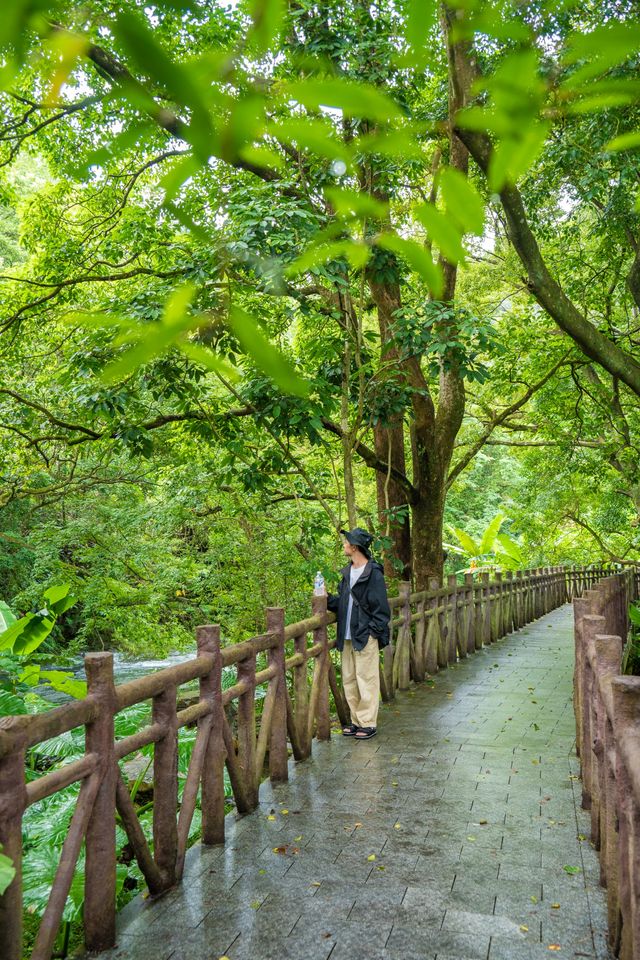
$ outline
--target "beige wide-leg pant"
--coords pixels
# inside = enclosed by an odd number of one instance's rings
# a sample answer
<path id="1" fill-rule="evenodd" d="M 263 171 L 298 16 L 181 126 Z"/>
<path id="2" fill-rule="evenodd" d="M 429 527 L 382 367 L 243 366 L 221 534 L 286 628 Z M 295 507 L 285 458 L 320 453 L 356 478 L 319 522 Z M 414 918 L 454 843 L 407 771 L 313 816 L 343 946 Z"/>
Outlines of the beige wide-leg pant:
<path id="1" fill-rule="evenodd" d="M 379 647 L 377 639 L 370 637 L 362 651 L 354 651 L 351 640 L 345 640 L 342 655 L 342 681 L 353 724 L 362 727 L 376 727 L 380 695 L 379 664 Z"/>

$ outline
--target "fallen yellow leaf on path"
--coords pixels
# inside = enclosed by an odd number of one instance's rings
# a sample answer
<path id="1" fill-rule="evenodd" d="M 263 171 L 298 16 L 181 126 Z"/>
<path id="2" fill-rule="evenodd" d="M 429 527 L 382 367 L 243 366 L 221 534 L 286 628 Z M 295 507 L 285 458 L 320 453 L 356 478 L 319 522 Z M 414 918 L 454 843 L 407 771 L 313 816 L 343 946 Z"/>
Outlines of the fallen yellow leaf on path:
<path id="1" fill-rule="evenodd" d="M 376 855 L 374 854 L 372 854 L 368 856 L 367 860 L 370 861 L 375 861 L 376 857 Z"/>
<path id="2" fill-rule="evenodd" d="M 271 821 L 275 821 L 276 819 L 275 815 L 268 815 L 267 818 L 267 820 Z"/>
<path id="3" fill-rule="evenodd" d="M 560 907 L 560 903 L 552 903 L 551 905 L 551 909 L 559 909 Z"/>
<path id="4" fill-rule="evenodd" d="M 279 812 L 283 815 L 288 815 L 289 812 L 288 809 L 283 809 Z"/>
<path id="5" fill-rule="evenodd" d="M 529 929 L 527 925 L 522 924 L 519 928 L 521 932 L 528 932 Z"/>
<path id="6" fill-rule="evenodd" d="M 562 947 L 558 944 L 548 944 L 548 949 L 552 951 L 560 951 Z"/>

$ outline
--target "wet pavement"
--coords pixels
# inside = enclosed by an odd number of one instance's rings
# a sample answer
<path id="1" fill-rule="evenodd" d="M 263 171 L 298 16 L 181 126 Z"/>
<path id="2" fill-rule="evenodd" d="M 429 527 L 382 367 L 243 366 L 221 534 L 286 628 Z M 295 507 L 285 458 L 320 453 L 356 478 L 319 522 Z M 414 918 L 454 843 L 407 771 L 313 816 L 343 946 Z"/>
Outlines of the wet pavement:
<path id="1" fill-rule="evenodd" d="M 312 760 L 290 767 L 290 782 L 276 787 L 262 784 L 259 809 L 244 818 L 227 817 L 226 846 L 190 849 L 183 884 L 154 903 L 139 897 L 120 914 L 118 947 L 100 956 L 108 960 L 328 960 L 535 960 L 543 956 L 607 958 L 605 894 L 598 882 L 599 864 L 588 839 L 589 817 L 581 810 L 572 702 L 573 636 L 572 609 L 567 605 L 452 667 L 381 708 L 378 737 L 358 744 L 335 733 L 332 743 L 314 743 Z"/>

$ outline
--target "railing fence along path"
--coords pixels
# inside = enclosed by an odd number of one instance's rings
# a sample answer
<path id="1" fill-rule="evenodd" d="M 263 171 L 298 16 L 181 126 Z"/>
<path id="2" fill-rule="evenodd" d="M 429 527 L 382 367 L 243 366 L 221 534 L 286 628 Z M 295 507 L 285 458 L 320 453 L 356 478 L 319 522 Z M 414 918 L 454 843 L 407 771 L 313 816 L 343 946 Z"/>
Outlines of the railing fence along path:
<path id="1" fill-rule="evenodd" d="M 621 960 L 640 960 L 640 677 L 620 676 L 622 652 L 628 631 L 628 603 L 640 595 L 640 573 L 630 570 L 606 578 L 585 592 L 583 598 L 574 600 L 575 622 L 575 660 L 574 699 L 578 751 L 581 761 L 583 806 L 591 811 L 591 840 L 599 851 L 602 885 L 607 888 L 609 945 Z"/>
<path id="2" fill-rule="evenodd" d="M 0 842 L 16 868 L 16 876 L 0 901 L 0 958 L 18 960 L 22 957 L 22 817 L 27 806 L 79 782 L 81 787 L 49 899 L 32 953 L 33 960 L 50 959 L 82 845 L 85 849 L 84 943 L 89 951 L 104 951 L 115 943 L 116 895 L 116 818 L 117 814 L 152 897 L 167 891 L 181 879 L 192 820 L 200 793 L 203 844 L 224 843 L 224 769 L 226 765 L 237 811 L 242 815 L 256 808 L 267 755 L 269 776 L 274 783 L 288 779 L 288 743 L 296 762 L 310 757 L 313 737 L 330 740 L 330 690 L 341 724 L 350 720 L 330 651 L 336 646 L 327 631 L 336 618 L 327 612 L 325 597 L 313 597 L 311 618 L 286 626 L 283 608 L 267 608 L 265 634 L 222 648 L 218 625 L 197 628 L 197 658 L 132 681 L 114 685 L 112 653 L 89 653 L 85 659 L 88 692 L 86 698 L 37 715 L 0 718 Z M 594 586 L 608 571 L 603 567 L 565 569 L 554 567 L 474 579 L 467 574 L 461 584 L 451 575 L 443 587 L 433 580 L 429 590 L 411 594 L 410 583 L 400 583 L 399 595 L 392 599 L 392 641 L 381 657 L 382 699 L 392 700 L 396 689 L 402 690 L 546 613 Z M 153 844 L 148 844 L 118 762 L 153 743 Z M 84 725 L 86 755 L 36 779 L 25 783 L 26 749 Z M 125 708 L 151 700 L 151 724 L 126 737 L 115 740 L 114 717 Z M 177 762 L 179 729 L 198 726 L 179 811 Z M 181 685 L 199 680 L 199 701 L 180 710 L 177 695 Z M 260 724 L 256 723 L 255 688 L 266 687 Z M 236 665 L 235 684 L 223 690 L 222 668 Z M 235 719 L 228 717 L 226 707 L 236 704 Z M 266 666 L 256 669 L 260 655 L 266 655 Z"/>

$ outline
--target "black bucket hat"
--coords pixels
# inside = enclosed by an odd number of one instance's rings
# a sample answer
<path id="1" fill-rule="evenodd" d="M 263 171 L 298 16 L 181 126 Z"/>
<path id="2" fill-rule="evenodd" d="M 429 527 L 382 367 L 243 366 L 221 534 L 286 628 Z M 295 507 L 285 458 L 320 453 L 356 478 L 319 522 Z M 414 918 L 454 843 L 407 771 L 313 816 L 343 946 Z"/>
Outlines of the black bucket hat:
<path id="1" fill-rule="evenodd" d="M 343 529 L 339 531 L 346 539 L 349 543 L 357 547 L 369 559 L 371 559 L 370 546 L 373 540 L 373 536 L 362 528 L 357 527 L 349 531 Z"/>

